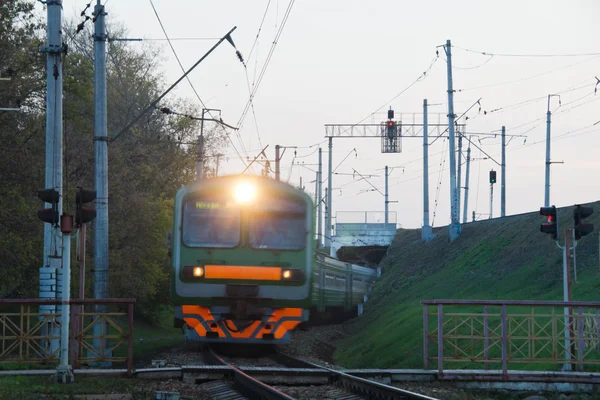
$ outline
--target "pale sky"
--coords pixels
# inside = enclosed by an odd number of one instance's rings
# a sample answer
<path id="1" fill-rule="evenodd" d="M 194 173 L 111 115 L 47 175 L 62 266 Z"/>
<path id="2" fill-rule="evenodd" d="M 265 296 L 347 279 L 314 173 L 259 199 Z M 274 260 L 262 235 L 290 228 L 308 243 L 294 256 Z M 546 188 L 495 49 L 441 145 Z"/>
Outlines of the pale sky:
<path id="1" fill-rule="evenodd" d="M 600 165 L 596 152 L 600 145 L 600 105 L 600 94 L 594 94 L 596 76 L 600 77 L 600 57 L 589 53 L 599 53 L 597 19 L 600 14 L 600 3 L 596 0 L 507 0 L 500 2 L 483 1 L 301 0 L 295 1 L 254 100 L 256 124 L 251 110 L 246 116 L 239 137 L 232 132 L 232 140 L 243 155 L 251 158 L 260 150 L 258 125 L 261 143 L 273 158 L 276 144 L 299 147 L 295 164 L 302 161 L 316 169 L 317 153 L 310 146 L 325 140 L 324 124 L 354 124 L 383 108 L 364 122 L 381 123 L 390 105 L 404 122 L 412 122 L 412 113 L 422 113 L 423 98 L 429 100 L 430 123 L 447 121 L 447 71 L 443 48 L 427 76 L 396 99 L 388 102 L 419 77 L 436 57 L 436 47 L 452 39 L 455 114 L 460 115 L 481 96 L 481 113 L 477 105 L 468 113 L 467 132 L 493 132 L 505 125 L 508 135 L 526 135 L 528 139 L 514 138 L 507 147 L 507 192 L 506 209 L 508 215 L 532 211 L 543 205 L 547 94 L 563 92 L 559 98 L 552 98 L 552 160 L 565 163 L 552 165 L 551 205 L 563 206 L 600 200 L 600 186 L 595 181 Z M 153 0 L 170 38 L 219 38 L 236 25 L 232 38 L 246 59 L 250 85 L 258 77 L 288 7 L 289 0 L 240 1 Z M 401 154 L 380 154 L 380 139 L 334 139 L 333 164 L 335 168 L 354 147 L 355 151 L 336 172 L 380 175 L 369 180 L 384 192 L 383 166 L 398 166 L 390 176 L 390 202 L 390 211 L 397 212 L 399 224 L 408 229 L 422 226 L 422 138 L 404 138 Z M 230 45 L 225 42 L 189 76 L 207 107 L 221 109 L 224 122 L 236 125 L 249 98 L 245 71 Z M 109 0 L 106 6 L 108 20 L 121 22 L 129 31 L 129 38 L 165 38 L 149 0 Z M 449 223 L 449 181 L 447 140 L 438 140 L 430 146 L 430 209 L 435 227 Z M 473 148 L 469 189 L 469 221 L 473 212 L 489 214 L 489 169 L 498 170 L 498 183 L 494 188 L 494 216 L 500 213 L 500 167 Z M 360 193 L 372 187 L 363 181 L 353 183 L 353 176 L 334 176 L 333 211 L 383 211 L 384 199 L 379 192 Z M 172 41 L 186 70 L 214 44 L 216 40 Z M 293 150 L 287 152 L 282 162 L 282 179 L 297 185 L 302 176 L 307 192 L 313 193 L 315 174 L 306 168 L 292 165 Z M 158 40 L 164 60 L 161 66 L 169 85 L 182 74 L 168 43 Z M 243 165 L 231 147 L 224 150 L 229 159 L 220 166 L 221 173 L 233 174 L 241 172 Z M 79 21 L 86 0 L 63 0 L 65 16 Z M 500 137 L 474 142 L 500 163 Z M 198 103 L 188 83 L 184 80 L 173 94 Z M 268 5 L 264 25 L 251 58 L 247 58 Z M 532 57 L 508 57 L 499 54 L 536 55 L 589 54 L 580 56 Z M 322 142 L 325 167 L 327 162 L 327 144 Z M 462 49 L 498 54 L 492 57 Z"/>

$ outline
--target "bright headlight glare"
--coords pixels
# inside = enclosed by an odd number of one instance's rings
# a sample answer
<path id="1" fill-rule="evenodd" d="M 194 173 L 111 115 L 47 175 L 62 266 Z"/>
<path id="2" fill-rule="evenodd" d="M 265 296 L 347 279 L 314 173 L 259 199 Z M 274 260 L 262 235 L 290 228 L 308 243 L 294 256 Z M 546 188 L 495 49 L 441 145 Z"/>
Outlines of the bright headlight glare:
<path id="1" fill-rule="evenodd" d="M 246 204 L 254 200 L 256 194 L 255 187 L 249 183 L 245 182 L 240 182 L 237 186 L 234 193 L 235 199 L 238 203 Z"/>
<path id="2" fill-rule="evenodd" d="M 202 277 L 204 274 L 204 269 L 201 267 L 195 267 L 193 270 L 193 276 L 196 277 Z"/>
<path id="3" fill-rule="evenodd" d="M 291 278 L 292 274 L 293 273 L 289 270 L 284 270 L 282 274 L 282 276 L 284 279 L 288 279 Z"/>

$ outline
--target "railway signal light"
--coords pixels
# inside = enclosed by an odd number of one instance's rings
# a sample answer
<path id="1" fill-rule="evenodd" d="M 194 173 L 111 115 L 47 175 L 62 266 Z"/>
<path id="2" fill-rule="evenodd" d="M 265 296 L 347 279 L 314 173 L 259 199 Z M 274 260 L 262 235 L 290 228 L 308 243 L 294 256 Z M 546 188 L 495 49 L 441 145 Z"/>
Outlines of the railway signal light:
<path id="1" fill-rule="evenodd" d="M 578 240 L 594 231 L 594 227 L 593 224 L 583 221 L 583 219 L 588 217 L 592 215 L 593 211 L 592 207 L 579 205 L 576 205 L 573 213 L 574 221 L 574 225 L 575 239 Z"/>
<path id="2" fill-rule="evenodd" d="M 495 184 L 496 182 L 496 171 L 492 170 L 491 169 L 489 176 L 490 185 L 491 184 Z"/>
<path id="3" fill-rule="evenodd" d="M 555 206 L 549 207 L 540 207 L 540 215 L 547 216 L 548 218 L 548 223 L 543 223 L 540 227 L 540 231 L 547 234 L 551 234 L 552 239 L 555 240 L 557 239 L 558 230 L 556 210 Z"/>
<path id="4" fill-rule="evenodd" d="M 38 210 L 38 217 L 43 221 L 50 224 L 57 225 L 59 220 L 58 205 L 59 200 L 60 196 L 59 192 L 54 189 L 45 189 L 41 190 L 38 190 L 38 197 L 46 203 L 50 203 L 52 208 L 46 208 Z"/>
<path id="5" fill-rule="evenodd" d="M 387 136 L 391 139 L 396 135 L 396 131 L 397 131 L 396 127 L 396 123 L 397 122 L 389 120 L 391 121 L 387 121 Z"/>
<path id="6" fill-rule="evenodd" d="M 95 219 L 96 215 L 96 210 L 92 208 L 87 208 L 83 207 L 83 204 L 88 203 L 96 199 L 96 190 L 87 190 L 80 187 L 76 195 L 76 209 L 75 222 L 77 226 L 90 222 Z"/>

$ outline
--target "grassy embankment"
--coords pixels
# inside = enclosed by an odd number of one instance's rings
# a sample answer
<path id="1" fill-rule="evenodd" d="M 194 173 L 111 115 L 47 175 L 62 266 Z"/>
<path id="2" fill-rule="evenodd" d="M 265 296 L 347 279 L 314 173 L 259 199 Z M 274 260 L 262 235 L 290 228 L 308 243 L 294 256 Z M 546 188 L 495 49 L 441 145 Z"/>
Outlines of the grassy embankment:
<path id="1" fill-rule="evenodd" d="M 399 230 L 382 263 L 384 271 L 365 306 L 365 314 L 350 323 L 347 330 L 353 335 L 339 343 L 335 355 L 337 362 L 347 367 L 410 368 L 422 368 L 423 321 L 421 299 L 481 299 L 552 300 L 563 301 L 562 272 L 562 253 L 548 235 L 543 234 L 538 230 L 543 218 L 537 212 L 520 215 L 477 222 L 463 225 L 462 236 L 452 243 L 448 242 L 447 227 L 435 229 L 437 237 L 427 244 L 420 241 L 420 230 Z M 600 273 L 598 265 L 598 231 L 600 227 L 600 203 L 594 203 L 595 214 L 587 220 L 595 224 L 596 232 L 583 238 L 577 245 L 577 282 L 573 284 L 573 300 L 599 301 Z M 572 207 L 559 209 L 559 223 L 562 228 L 572 227 Z"/>

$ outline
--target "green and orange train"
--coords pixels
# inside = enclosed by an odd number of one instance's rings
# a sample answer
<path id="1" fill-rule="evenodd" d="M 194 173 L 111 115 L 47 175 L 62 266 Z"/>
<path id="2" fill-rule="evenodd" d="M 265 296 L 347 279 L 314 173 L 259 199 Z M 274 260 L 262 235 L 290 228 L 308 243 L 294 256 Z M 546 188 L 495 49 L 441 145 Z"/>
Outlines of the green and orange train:
<path id="1" fill-rule="evenodd" d="M 174 326 L 184 328 L 187 341 L 235 343 L 287 343 L 290 339 L 289 333 L 312 314 L 335 311 L 352 312 L 363 302 L 370 284 L 375 280 L 376 273 L 373 269 L 340 262 L 315 251 L 315 231 L 314 204 L 311 198 L 301 190 L 283 182 L 257 176 L 229 176 L 207 179 L 181 188 L 176 195 L 172 239 L 171 299 L 174 305 Z"/>

